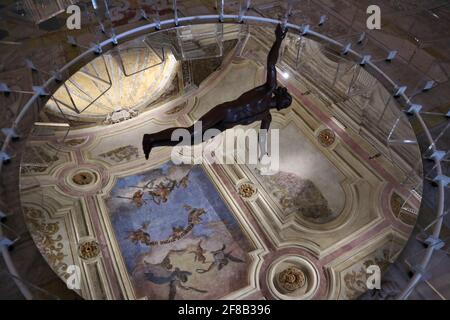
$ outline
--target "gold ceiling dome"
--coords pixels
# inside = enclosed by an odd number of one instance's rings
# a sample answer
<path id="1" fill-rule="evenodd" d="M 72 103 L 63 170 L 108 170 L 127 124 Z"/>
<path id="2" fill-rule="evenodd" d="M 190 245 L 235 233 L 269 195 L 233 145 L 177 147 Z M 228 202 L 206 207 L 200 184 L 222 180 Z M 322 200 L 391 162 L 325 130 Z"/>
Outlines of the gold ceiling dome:
<path id="1" fill-rule="evenodd" d="M 113 117 L 117 111 L 128 112 L 133 115 L 147 108 L 163 94 L 171 84 L 177 72 L 178 63 L 170 51 L 165 49 L 165 53 L 155 51 L 141 40 L 122 45 L 112 51 L 98 57 L 83 67 L 62 84 L 46 105 L 46 112 L 57 117 L 86 122 L 103 122 L 109 117 Z"/>

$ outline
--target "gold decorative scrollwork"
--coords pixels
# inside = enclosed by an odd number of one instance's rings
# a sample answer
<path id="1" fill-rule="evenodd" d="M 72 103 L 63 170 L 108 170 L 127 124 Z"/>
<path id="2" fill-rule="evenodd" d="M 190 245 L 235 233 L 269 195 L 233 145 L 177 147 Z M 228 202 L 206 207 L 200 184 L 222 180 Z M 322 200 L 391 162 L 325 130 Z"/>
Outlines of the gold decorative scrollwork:
<path id="1" fill-rule="evenodd" d="M 336 138 L 335 133 L 330 129 L 323 129 L 325 130 L 321 130 L 318 135 L 318 140 L 321 145 L 325 147 L 329 147 L 335 142 Z"/>
<path id="2" fill-rule="evenodd" d="M 367 268 L 372 265 L 376 265 L 380 268 L 381 272 L 385 272 L 390 264 L 389 257 L 392 255 L 388 249 L 384 249 L 382 252 L 382 257 L 374 257 L 373 259 L 369 259 L 363 262 L 362 266 L 360 267 L 359 271 L 352 270 L 344 275 L 344 280 L 347 291 L 346 293 L 349 299 L 356 299 L 367 290 L 366 282 L 368 277 Z"/>
<path id="3" fill-rule="evenodd" d="M 245 183 L 240 186 L 239 185 L 238 191 L 239 195 L 244 198 L 248 198 L 252 197 L 256 192 L 256 189 L 254 185 L 247 183 Z"/>
<path id="4" fill-rule="evenodd" d="M 284 289 L 288 291 L 294 291 L 304 286 L 306 282 L 306 277 L 303 271 L 296 267 L 289 267 L 280 272 L 278 278 L 278 279 L 280 286 Z"/>
<path id="5" fill-rule="evenodd" d="M 88 240 L 90 241 L 86 241 L 79 244 L 78 249 L 79 256 L 83 259 L 87 260 L 92 259 L 98 256 L 100 252 L 100 248 L 98 242 L 94 240 Z"/>
<path id="6" fill-rule="evenodd" d="M 85 142 L 86 140 L 86 138 L 74 138 L 72 139 L 67 140 L 63 143 L 67 146 L 74 147 L 79 145 Z"/>
<path id="7" fill-rule="evenodd" d="M 41 210 L 30 207 L 23 207 L 24 215 L 31 234 L 40 252 L 47 260 L 54 271 L 65 276 L 69 275 L 65 273 L 68 266 L 63 260 L 66 256 L 63 252 L 64 246 L 62 241 L 63 239 L 62 235 L 57 233 L 60 231 L 59 222 L 46 222 L 44 214 Z"/>
<path id="8" fill-rule="evenodd" d="M 172 108 L 169 110 L 165 112 L 165 114 L 170 115 L 172 115 L 178 113 L 183 110 L 186 106 L 188 104 L 184 103 L 182 104 L 181 104 Z"/>
<path id="9" fill-rule="evenodd" d="M 99 156 L 104 157 L 102 158 L 107 158 L 117 163 L 124 161 L 130 161 L 134 156 L 134 158 L 138 158 L 139 154 L 138 152 L 138 148 L 132 145 L 126 145 L 128 146 L 119 147 L 117 148 L 101 154 Z"/>

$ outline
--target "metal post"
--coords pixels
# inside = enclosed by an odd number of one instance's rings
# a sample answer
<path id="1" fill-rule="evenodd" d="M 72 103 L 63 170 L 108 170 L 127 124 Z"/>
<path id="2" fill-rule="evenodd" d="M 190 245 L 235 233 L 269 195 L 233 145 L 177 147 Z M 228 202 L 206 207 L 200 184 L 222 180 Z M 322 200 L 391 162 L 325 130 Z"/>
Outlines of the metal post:
<path id="1" fill-rule="evenodd" d="M 174 22 L 177 27 L 179 24 L 178 14 L 177 9 L 177 1 L 175 0 L 173 0 L 173 6 L 174 18 Z"/>
<path id="2" fill-rule="evenodd" d="M 251 4 L 251 0 L 241 0 L 240 5 L 239 16 L 238 20 L 240 24 L 241 23 L 243 22 L 243 18 L 246 14 L 249 9 Z"/>
<path id="3" fill-rule="evenodd" d="M 224 0 L 218 0 L 219 4 L 218 6 L 219 14 L 219 22 L 223 22 L 224 14 Z"/>
<path id="4" fill-rule="evenodd" d="M 154 22 L 155 24 L 155 28 L 156 30 L 160 30 L 161 28 L 161 24 L 159 11 L 159 7 L 156 1 L 155 2 L 154 6 L 155 14 Z"/>

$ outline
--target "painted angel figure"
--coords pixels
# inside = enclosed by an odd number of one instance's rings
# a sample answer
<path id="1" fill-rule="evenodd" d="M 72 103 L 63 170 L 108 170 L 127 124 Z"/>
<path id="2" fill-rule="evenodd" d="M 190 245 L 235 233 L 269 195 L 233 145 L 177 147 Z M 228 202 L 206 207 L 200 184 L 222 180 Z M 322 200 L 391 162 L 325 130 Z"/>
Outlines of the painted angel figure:
<path id="1" fill-rule="evenodd" d="M 197 273 L 204 273 L 208 272 L 214 268 L 215 266 L 220 271 L 224 266 L 228 265 L 229 261 L 235 262 L 237 263 L 241 263 L 245 262 L 241 259 L 232 255 L 231 252 L 225 252 L 226 246 L 227 245 L 223 244 L 222 248 L 218 250 L 210 252 L 213 254 L 213 258 L 214 260 L 207 269 L 196 269 Z"/>
<path id="2" fill-rule="evenodd" d="M 150 272 L 145 273 L 146 279 L 156 284 L 169 284 L 169 300 L 174 300 L 178 289 L 189 291 L 190 290 L 201 293 L 207 293 L 207 291 L 184 285 L 192 274 L 191 272 L 181 270 L 177 267 L 172 271 L 167 271 L 165 275 L 160 274 L 160 275 Z"/>

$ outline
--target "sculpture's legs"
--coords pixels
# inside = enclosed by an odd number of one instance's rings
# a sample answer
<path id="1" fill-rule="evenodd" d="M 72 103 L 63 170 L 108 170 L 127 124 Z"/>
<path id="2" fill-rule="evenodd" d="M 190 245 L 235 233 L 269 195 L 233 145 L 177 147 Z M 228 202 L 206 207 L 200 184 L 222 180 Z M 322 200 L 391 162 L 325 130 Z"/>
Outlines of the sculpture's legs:
<path id="1" fill-rule="evenodd" d="M 264 155 L 268 155 L 267 146 L 267 133 L 268 131 L 264 129 L 263 129 L 259 131 L 259 152 L 258 159 L 261 160 L 261 159 Z"/>
<path id="2" fill-rule="evenodd" d="M 148 160 L 150 152 L 154 147 L 167 146 L 176 146 L 180 142 L 177 140 L 172 140 L 172 134 L 175 130 L 180 129 L 188 130 L 191 135 L 193 132 L 193 126 L 188 128 L 170 128 L 157 133 L 149 134 L 144 134 L 143 139 L 143 149 L 146 159 Z"/>
<path id="3" fill-rule="evenodd" d="M 203 136 L 206 130 L 210 129 L 212 127 L 199 126 L 194 125 L 187 128 L 170 128 L 157 133 L 149 134 L 144 134 L 143 139 L 143 149 L 146 159 L 148 160 L 150 152 L 154 147 L 167 146 L 175 146 L 181 143 L 180 138 L 177 134 L 177 139 L 172 140 L 172 135 L 174 131 L 178 130 L 185 130 L 187 136 L 182 136 L 180 137 L 184 139 L 187 137 L 188 141 L 190 138 L 189 144 L 192 145 L 203 142 Z M 213 127 L 220 131 L 225 131 L 224 127 L 218 123 Z M 186 140 L 183 140 L 184 144 L 186 144 Z M 197 130 L 198 132 L 194 131 Z"/>

